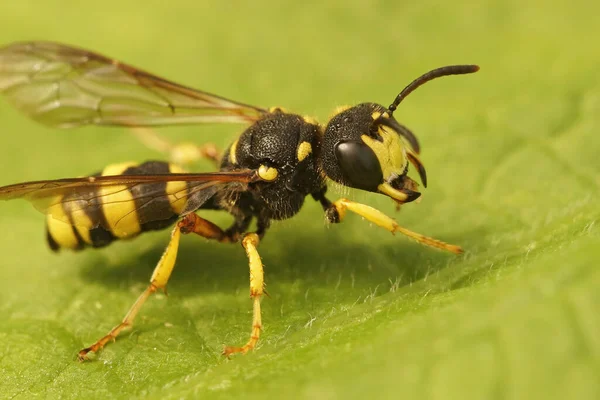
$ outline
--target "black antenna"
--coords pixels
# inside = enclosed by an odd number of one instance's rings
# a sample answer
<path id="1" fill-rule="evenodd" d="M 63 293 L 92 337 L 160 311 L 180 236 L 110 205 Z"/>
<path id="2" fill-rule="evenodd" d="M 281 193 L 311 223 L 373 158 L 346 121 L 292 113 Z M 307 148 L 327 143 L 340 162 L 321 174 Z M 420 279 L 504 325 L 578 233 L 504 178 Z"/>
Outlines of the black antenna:
<path id="1" fill-rule="evenodd" d="M 388 108 L 390 117 L 404 98 L 405 98 L 418 87 L 429 81 L 443 76 L 452 75 L 468 74 L 477 72 L 480 68 L 476 65 L 454 65 L 442 67 L 429 71 L 413 81 L 400 92 L 392 104 Z"/>

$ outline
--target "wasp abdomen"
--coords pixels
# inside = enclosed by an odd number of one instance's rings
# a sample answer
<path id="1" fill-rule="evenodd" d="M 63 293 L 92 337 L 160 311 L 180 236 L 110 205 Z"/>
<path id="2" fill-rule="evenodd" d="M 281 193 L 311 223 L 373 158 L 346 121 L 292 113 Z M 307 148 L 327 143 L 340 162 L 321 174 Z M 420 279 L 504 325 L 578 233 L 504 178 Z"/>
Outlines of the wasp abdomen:
<path id="1" fill-rule="evenodd" d="M 80 200 L 82 196 L 78 193 L 77 200 L 72 200 L 68 194 L 58 199 L 59 205 L 53 207 L 47 217 L 46 234 L 48 243 L 51 249 L 56 251 L 62 248 L 77 250 L 87 247 L 104 247 L 115 240 L 132 238 L 143 232 L 163 229 L 172 224 L 183 210 L 187 199 L 187 182 L 155 182 L 130 185 L 98 187 L 93 189 L 85 196 L 86 201 Z M 133 163 L 111 164 L 102 171 L 91 176 L 132 175 L 153 175 L 183 172 L 180 167 L 166 162 L 150 161 L 141 164 Z"/>

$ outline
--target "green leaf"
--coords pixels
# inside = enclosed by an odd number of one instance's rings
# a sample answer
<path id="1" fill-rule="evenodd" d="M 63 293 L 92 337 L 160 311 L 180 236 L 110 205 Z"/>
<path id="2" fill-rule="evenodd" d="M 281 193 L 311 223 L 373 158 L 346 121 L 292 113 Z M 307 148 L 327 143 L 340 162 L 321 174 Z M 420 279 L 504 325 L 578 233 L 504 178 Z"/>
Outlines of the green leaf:
<path id="1" fill-rule="evenodd" d="M 410 229 L 465 247 L 467 253 L 458 257 L 425 248 L 349 216 L 343 224 L 326 227 L 319 206 L 309 199 L 298 217 L 275 225 L 260 246 L 270 296 L 263 300 L 264 331 L 257 352 L 227 360 L 220 355 L 223 344 L 240 345 L 248 339 L 251 317 L 247 262 L 242 248 L 184 237 L 168 296 L 150 298 L 132 329 L 87 363 L 75 362 L 76 353 L 115 326 L 145 286 L 169 236 L 165 230 L 100 250 L 52 255 L 43 242 L 43 217 L 23 201 L 0 203 L 3 263 L 0 272 L 0 349 L 0 398 L 265 398 L 592 399 L 600 397 L 600 234 L 599 230 L 600 144 L 599 54 L 595 49 L 600 7 L 594 2 L 447 2 L 309 2 L 220 5 L 195 2 L 129 2 L 108 0 L 84 3 L 18 1 L 3 6 L 0 16 L 4 42 L 46 38 L 94 49 L 182 83 L 259 106 L 279 105 L 325 119 L 336 106 L 374 100 L 387 105 L 410 80 L 435 66 L 477 62 L 482 68 L 477 75 L 445 78 L 428 84 L 410 96 L 395 114 L 420 137 L 430 183 L 420 204 L 405 205 L 399 213 L 385 197 L 357 192 L 342 194 L 381 209 Z M 101 128 L 55 131 L 31 122 L 0 101 L 1 183 L 85 175 L 115 161 L 155 159 L 160 155 L 141 146 L 126 130 Z M 162 128 L 161 133 L 175 141 L 216 142 L 222 149 L 235 138 L 241 127 L 209 127 Z M 206 217 L 225 227 L 232 219 L 219 213 L 205 213 Z"/>

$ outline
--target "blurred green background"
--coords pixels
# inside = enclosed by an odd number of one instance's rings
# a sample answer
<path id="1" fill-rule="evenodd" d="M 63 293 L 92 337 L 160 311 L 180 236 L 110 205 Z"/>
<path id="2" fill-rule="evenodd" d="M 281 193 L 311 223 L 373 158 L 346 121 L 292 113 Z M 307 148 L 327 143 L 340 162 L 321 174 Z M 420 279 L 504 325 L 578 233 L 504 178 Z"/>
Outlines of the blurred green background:
<path id="1" fill-rule="evenodd" d="M 274 398 L 417 398 L 421 399 L 600 398 L 600 247 L 598 194 L 600 185 L 600 120 L 598 3 L 590 1 L 498 1 L 414 2 L 386 1 L 274 2 L 126 1 L 106 0 L 94 2 L 18 0 L 0 4 L 0 43 L 39 39 L 54 40 L 89 48 L 191 86 L 259 106 L 278 105 L 325 120 L 337 105 L 374 101 L 387 105 L 410 80 L 433 67 L 457 63 L 477 63 L 483 68 L 477 75 L 445 78 L 417 90 L 395 114 L 420 137 L 430 183 L 421 203 L 408 205 L 398 213 L 385 197 L 351 191 L 350 197 L 388 212 L 409 228 L 462 246 L 468 251 L 459 257 L 434 251 L 389 234 L 351 215 L 342 225 L 326 227 L 320 207 L 309 200 L 298 217 L 275 225 L 261 246 L 270 298 L 263 300 L 264 333 L 257 352 L 228 361 L 219 356 L 223 344 L 242 344 L 248 337 L 251 316 L 246 261 L 242 248 L 185 237 L 167 298 L 157 295 L 144 307 L 135 328 L 88 363 L 76 363 L 74 355 L 117 323 L 145 285 L 167 241 L 167 232 L 154 233 L 98 251 L 52 255 L 44 243 L 43 217 L 25 202 L 0 203 L 2 266 L 0 270 L 0 398 Z M 33 123 L 0 100 L 0 184 L 84 175 L 113 162 L 153 159 L 161 155 L 143 147 L 126 130 L 101 128 L 55 131 Z M 224 148 L 244 127 L 203 126 L 160 129 L 161 133 L 175 140 L 213 141 Z M 218 213 L 208 216 L 223 226 L 231 219 Z"/>

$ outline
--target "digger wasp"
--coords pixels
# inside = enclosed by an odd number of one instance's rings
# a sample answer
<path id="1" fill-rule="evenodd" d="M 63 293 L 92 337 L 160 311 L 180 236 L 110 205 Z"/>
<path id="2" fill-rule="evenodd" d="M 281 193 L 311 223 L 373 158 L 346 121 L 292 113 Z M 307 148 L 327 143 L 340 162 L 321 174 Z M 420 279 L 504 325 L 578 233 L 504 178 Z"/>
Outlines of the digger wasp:
<path id="1" fill-rule="evenodd" d="M 0 187 L 0 200 L 24 198 L 46 215 L 46 237 L 51 250 L 103 247 L 116 240 L 133 238 L 143 232 L 171 228 L 171 238 L 150 279 L 150 283 L 117 326 L 93 344 L 77 353 L 83 361 L 89 352 L 97 352 L 132 324 L 141 307 L 152 293 L 164 289 L 174 267 L 181 235 L 194 233 L 208 239 L 229 243 L 241 242 L 249 261 L 251 298 L 254 304 L 250 339 L 242 347 L 226 346 L 223 354 L 245 353 L 256 346 L 262 329 L 260 305 L 264 290 L 263 266 L 257 248 L 272 221 L 291 218 L 298 213 L 308 195 L 321 204 L 328 222 L 341 223 L 348 210 L 393 233 L 399 232 L 420 243 L 457 254 L 462 252 L 461 248 L 408 230 L 375 208 L 343 198 L 332 202 L 326 196 L 328 179 L 344 186 L 386 195 L 400 205 L 419 199 L 418 183 L 408 176 L 409 164 L 416 168 L 423 187 L 427 185 L 426 170 L 419 157 L 420 147 L 415 135 L 392 116 L 406 96 L 426 82 L 443 76 L 474 73 L 480 68 L 475 65 L 454 65 L 434 69 L 415 79 L 399 93 L 388 108 L 374 102 L 339 108 L 326 125 L 277 107 L 268 109 L 248 105 L 184 86 L 90 51 L 57 43 L 40 41 L 12 44 L 0 49 L 0 92 L 15 106 L 33 119 L 53 127 L 70 128 L 89 124 L 132 127 L 210 123 L 240 123 L 248 126 L 219 157 L 213 146 L 173 146 L 155 136 L 141 135 L 144 142 L 170 152 L 175 162 L 155 161 L 109 165 L 99 172 L 86 177 L 28 182 Z M 206 209 L 227 211 L 235 218 L 233 224 L 225 230 L 195 213 Z M 203 157 L 213 159 L 219 172 L 187 173 L 180 164 Z M 247 232 L 253 219 L 257 227 L 254 232 Z"/>

